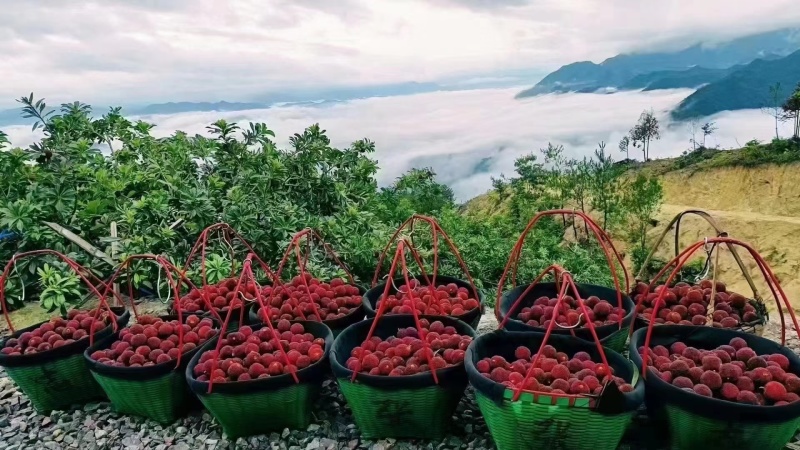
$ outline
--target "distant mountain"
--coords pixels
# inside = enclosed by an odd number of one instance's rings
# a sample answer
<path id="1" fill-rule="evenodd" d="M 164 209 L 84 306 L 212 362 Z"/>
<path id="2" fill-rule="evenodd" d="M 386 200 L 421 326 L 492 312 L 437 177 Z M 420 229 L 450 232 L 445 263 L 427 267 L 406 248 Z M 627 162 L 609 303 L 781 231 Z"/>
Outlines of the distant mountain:
<path id="1" fill-rule="evenodd" d="M 722 69 L 711 69 L 697 66 L 686 70 L 677 71 L 673 70 L 652 72 L 644 74 L 638 75 L 624 83 L 618 88 L 621 90 L 634 90 L 641 89 L 646 91 L 662 89 L 697 88 L 703 85 L 720 79 L 743 66 L 739 65 L 730 68 Z"/>
<path id="2" fill-rule="evenodd" d="M 132 114 L 142 115 L 157 114 L 170 114 L 186 112 L 225 111 L 234 111 L 266 108 L 270 106 L 263 103 L 242 103 L 222 101 L 218 102 L 172 102 L 156 104 L 152 104 L 139 108 L 131 108 L 129 112 Z"/>
<path id="3" fill-rule="evenodd" d="M 660 71 L 685 71 L 696 66 L 707 69 L 727 69 L 737 65 L 746 64 L 758 58 L 771 58 L 785 56 L 800 48 L 800 34 L 798 29 L 785 29 L 748 36 L 717 45 L 711 46 L 700 43 L 676 52 L 666 52 L 627 54 L 618 55 L 597 64 L 587 60 L 566 65 L 548 75 L 533 87 L 518 94 L 518 98 L 550 93 L 577 92 L 589 92 L 605 88 L 620 88 L 638 76 Z M 702 77 L 710 74 L 690 73 L 685 78 Z M 689 82 L 673 80 L 669 84 Z"/>
<path id="4" fill-rule="evenodd" d="M 722 111 L 759 108 L 768 105 L 769 87 L 780 82 L 784 97 L 788 97 L 800 79 L 800 51 L 797 51 L 784 58 L 773 60 L 756 60 L 723 78 L 699 89 L 682 101 L 672 113 L 673 118 L 680 120 L 714 114 Z"/>

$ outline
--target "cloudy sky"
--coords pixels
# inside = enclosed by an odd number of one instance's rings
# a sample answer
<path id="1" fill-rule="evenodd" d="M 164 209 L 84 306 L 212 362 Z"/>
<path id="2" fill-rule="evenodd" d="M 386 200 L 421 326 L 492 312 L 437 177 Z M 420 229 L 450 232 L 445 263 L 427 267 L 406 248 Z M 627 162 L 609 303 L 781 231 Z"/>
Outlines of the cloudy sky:
<path id="1" fill-rule="evenodd" d="M 701 40 L 725 39 L 800 23 L 796 0 L 601 0 L 242 0 L 221 2 L 209 0 L 116 0 L 65 2 L 30 0 L 5 0 L 0 18 L 0 107 L 14 106 L 13 99 L 32 91 L 54 103 L 78 99 L 92 103 L 117 104 L 191 100 L 248 100 L 259 94 L 291 89 L 373 85 L 410 81 L 468 80 L 496 77 L 509 73 L 539 75 L 571 61 L 587 59 L 598 61 L 621 52 L 692 43 Z"/>

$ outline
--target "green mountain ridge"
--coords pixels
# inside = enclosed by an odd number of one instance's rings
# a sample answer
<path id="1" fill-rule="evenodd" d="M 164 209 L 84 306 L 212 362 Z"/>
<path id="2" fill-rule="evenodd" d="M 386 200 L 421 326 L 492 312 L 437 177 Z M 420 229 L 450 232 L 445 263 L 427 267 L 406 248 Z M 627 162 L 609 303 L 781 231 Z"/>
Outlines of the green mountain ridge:
<path id="1" fill-rule="evenodd" d="M 677 120 L 682 120 L 710 115 L 724 111 L 760 108 L 768 105 L 769 87 L 780 82 L 784 96 L 788 96 L 800 80 L 800 49 L 787 57 L 775 60 L 756 60 L 722 78 L 699 89 L 682 101 L 672 113 L 672 117 Z"/>
<path id="2" fill-rule="evenodd" d="M 614 88 L 621 89 L 627 83 L 632 83 L 637 77 L 655 73 L 671 71 L 670 80 L 665 80 L 664 85 L 675 87 L 695 87 L 710 82 L 720 74 L 713 71 L 750 63 L 756 59 L 780 58 L 800 49 L 800 40 L 797 29 L 783 29 L 735 39 L 715 46 L 710 46 L 699 43 L 676 52 L 660 52 L 617 55 L 598 64 L 588 61 L 584 61 L 568 64 L 549 74 L 531 88 L 518 94 L 516 98 L 521 98 L 551 93 L 580 92 L 590 92 L 606 88 Z M 633 84 L 640 85 L 645 79 L 639 79 Z M 695 67 L 700 67 L 704 71 L 699 71 Z"/>
<path id="3" fill-rule="evenodd" d="M 620 86 L 619 90 L 632 90 L 641 89 L 645 91 L 664 89 L 693 88 L 697 88 L 701 86 L 718 80 L 743 66 L 737 65 L 730 68 L 720 69 L 712 69 L 698 66 L 682 71 L 659 71 L 638 75 Z"/>

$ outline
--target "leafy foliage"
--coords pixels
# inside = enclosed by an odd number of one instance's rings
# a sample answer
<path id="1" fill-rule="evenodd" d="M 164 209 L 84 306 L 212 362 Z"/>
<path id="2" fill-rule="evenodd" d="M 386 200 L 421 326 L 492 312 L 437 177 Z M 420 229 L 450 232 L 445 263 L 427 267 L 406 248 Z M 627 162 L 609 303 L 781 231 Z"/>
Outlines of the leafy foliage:
<path id="1" fill-rule="evenodd" d="M 528 220 L 540 209 L 576 207 L 594 213 L 609 230 L 626 222 L 623 170 L 600 148 L 594 158 L 579 161 L 565 158 L 563 146 L 550 145 L 541 151 L 542 160 L 532 153 L 515 161 L 516 176 L 493 181 L 501 201 L 510 205 L 507 213 L 477 217 L 461 213 L 450 188 L 438 182 L 431 169 L 412 169 L 389 186 L 378 189 L 374 142 L 362 138 L 343 149 L 333 148 L 326 131 L 316 124 L 290 137 L 288 149 L 277 148 L 274 132 L 262 123 L 237 124 L 220 119 L 207 127 L 207 135 L 191 135 L 178 131 L 163 139 L 152 136 L 153 124 L 126 119 L 117 107 L 96 118 L 91 107 L 78 102 L 61 105 L 57 112 L 32 96 L 20 98 L 24 113 L 45 136 L 27 149 L 11 148 L 0 138 L 0 223 L 0 231 L 13 232 L 13 239 L 0 239 L 0 261 L 7 261 L 17 252 L 47 247 L 67 254 L 103 279 L 115 269 L 101 259 L 95 259 L 43 223 L 52 221 L 72 231 L 110 256 L 113 249 L 117 260 L 136 253 L 166 254 L 178 267 L 187 258 L 193 242 L 203 228 L 223 220 L 245 236 L 262 258 L 276 266 L 293 233 L 307 227 L 317 228 L 362 285 L 371 280 L 377 256 L 396 227 L 413 213 L 435 215 L 457 244 L 474 277 L 490 301 L 514 243 Z M 610 285 L 610 274 L 598 247 L 566 219 L 544 219 L 531 235 L 520 265 L 520 282 L 528 281 L 553 261 L 574 270 L 579 280 Z M 19 307 L 22 298 L 36 298 L 48 309 L 60 309 L 79 300 L 74 276 L 50 258 L 23 260 L 6 281 L 10 301 Z M 206 262 L 205 278 L 213 283 L 237 272 L 241 245 L 213 241 Z M 168 297 L 166 278 L 153 263 L 137 263 L 118 281 Z M 318 253 L 309 259 L 309 269 L 318 276 L 342 276 L 341 271 Z M 442 248 L 442 273 L 462 275 L 456 259 Z M 431 265 L 430 244 L 422 233 L 415 238 L 426 264 Z M 200 280 L 199 265 L 189 267 L 189 278 Z M 111 224 L 116 223 L 118 238 L 109 237 Z"/>

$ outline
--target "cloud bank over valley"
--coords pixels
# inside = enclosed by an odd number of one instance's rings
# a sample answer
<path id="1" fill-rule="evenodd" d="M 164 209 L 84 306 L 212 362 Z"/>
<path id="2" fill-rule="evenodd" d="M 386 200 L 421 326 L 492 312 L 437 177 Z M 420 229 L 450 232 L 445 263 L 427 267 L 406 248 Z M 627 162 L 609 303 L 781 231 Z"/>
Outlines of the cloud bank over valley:
<path id="1" fill-rule="evenodd" d="M 651 158 L 675 157 L 691 146 L 687 123 L 667 123 L 667 112 L 693 91 L 679 90 L 617 93 L 612 95 L 592 94 L 547 95 L 521 100 L 513 100 L 518 88 L 429 93 L 395 97 L 373 98 L 319 106 L 290 106 L 248 111 L 184 113 L 168 115 L 142 116 L 143 120 L 156 124 L 154 135 L 167 136 L 178 130 L 206 135 L 206 125 L 221 118 L 243 124 L 249 121 L 264 122 L 275 131 L 280 146 L 288 148 L 291 135 L 314 123 L 321 123 L 335 146 L 345 147 L 355 140 L 366 137 L 376 142 L 377 156 L 380 165 L 379 182 L 384 186 L 412 167 L 432 167 L 442 181 L 454 189 L 459 200 L 467 200 L 490 189 L 492 176 L 513 175 L 515 159 L 546 146 L 548 142 L 564 145 L 568 155 L 574 157 L 591 156 L 601 140 L 607 143 L 606 149 L 618 160 L 625 157 L 617 148 L 618 143 L 636 121 L 643 110 L 653 108 L 662 123 L 662 138 L 651 146 Z M 719 114 L 704 120 L 716 122 L 719 130 L 709 138 L 708 145 L 724 148 L 737 148 L 754 138 L 768 141 L 774 134 L 774 122 L 759 110 L 746 110 Z M 40 136 L 30 132 L 30 125 L 4 127 L 14 145 L 27 146 Z M 630 157 L 642 158 L 633 148 Z"/>

